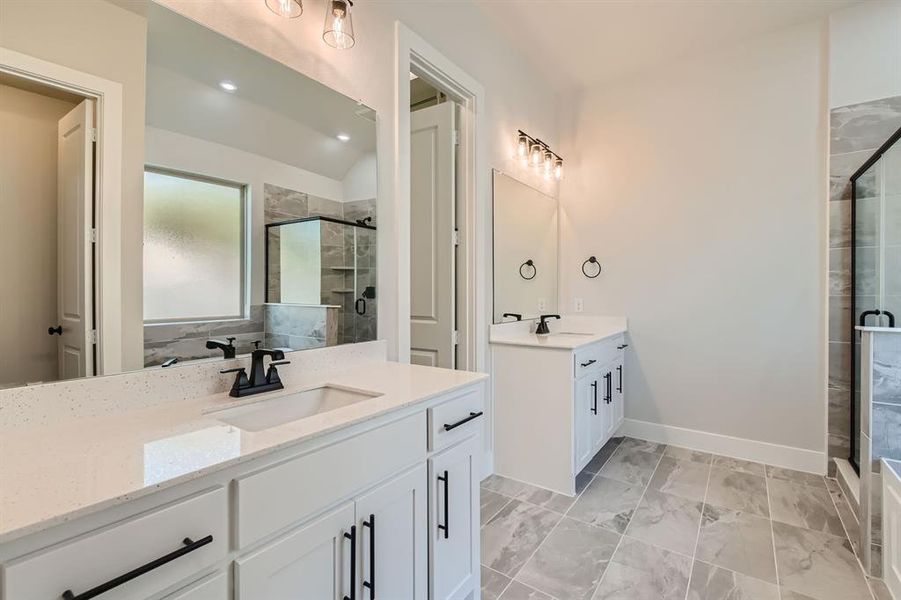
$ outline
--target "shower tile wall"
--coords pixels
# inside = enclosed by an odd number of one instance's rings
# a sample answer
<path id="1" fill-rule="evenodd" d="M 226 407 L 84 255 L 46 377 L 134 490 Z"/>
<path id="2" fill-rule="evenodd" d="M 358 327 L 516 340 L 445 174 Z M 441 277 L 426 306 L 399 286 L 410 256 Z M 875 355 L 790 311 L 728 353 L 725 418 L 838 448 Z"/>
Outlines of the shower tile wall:
<path id="1" fill-rule="evenodd" d="M 265 304 L 264 312 L 265 345 L 271 348 L 288 348 L 296 350 L 336 345 L 338 338 L 337 318 L 340 312 L 337 307 L 315 306 L 284 304 Z"/>
<path id="2" fill-rule="evenodd" d="M 901 96 L 837 108 L 831 111 L 830 121 L 829 284 L 829 350 L 828 379 L 829 415 L 828 422 L 829 444 L 828 450 L 829 458 L 845 458 L 849 457 L 851 432 L 858 425 L 850 423 L 850 370 L 852 347 L 850 306 L 851 302 L 851 188 L 849 178 L 901 124 Z M 858 281 L 867 289 L 876 289 L 876 272 L 857 271 Z M 864 246 L 873 241 L 876 231 L 857 230 L 857 242 L 861 252 L 867 252 Z M 857 187 L 863 198 L 869 195 L 866 190 L 875 186 L 864 177 Z M 855 300 L 860 308 L 876 300 L 872 297 L 863 296 Z M 859 210 L 876 209 L 876 204 L 864 201 L 858 204 Z M 830 475 L 835 471 L 830 459 Z"/>
<path id="3" fill-rule="evenodd" d="M 226 337 L 236 337 L 235 344 L 238 354 L 249 353 L 253 346 L 252 342 L 264 340 L 263 308 L 260 304 L 250 307 L 249 319 L 243 320 L 164 324 L 145 324 L 144 329 L 144 367 L 159 365 L 171 358 L 176 357 L 183 361 L 223 356 L 221 350 L 209 350 L 205 346 L 207 340 L 214 339 L 225 341 Z"/>

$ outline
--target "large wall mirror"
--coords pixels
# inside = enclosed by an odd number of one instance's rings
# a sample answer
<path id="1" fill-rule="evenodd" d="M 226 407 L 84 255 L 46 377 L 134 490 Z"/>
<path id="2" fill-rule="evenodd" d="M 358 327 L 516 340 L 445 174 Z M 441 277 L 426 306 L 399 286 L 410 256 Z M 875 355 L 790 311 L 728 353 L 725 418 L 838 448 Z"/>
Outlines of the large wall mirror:
<path id="1" fill-rule="evenodd" d="M 504 314 L 520 315 L 523 319 L 534 318 L 540 314 L 557 313 L 558 281 L 558 205 L 557 200 L 503 173 L 495 171 L 493 179 L 494 265 L 494 300 L 493 321 L 497 323 L 512 319 Z"/>
<path id="2" fill-rule="evenodd" d="M 165 368 L 246 354 L 256 347 L 297 350 L 376 339 L 376 115 L 371 109 L 156 3 L 101 1 L 75 3 L 69 25 L 64 14 L 42 15 L 41 2 L 11 3 L 0 45 L 56 67 L 107 79 L 122 86 L 122 120 L 104 123 L 103 98 L 83 90 L 78 81 L 50 80 L 0 63 L 0 196 L 5 220 L 0 266 L 0 344 L 9 351 L 0 365 L 0 388 L 147 368 Z M 91 138 L 93 128 L 121 133 L 121 222 L 103 222 L 95 197 L 107 172 Z M 107 270 L 94 240 L 121 239 L 122 272 Z M 116 286 L 121 305 L 103 305 L 104 286 Z M 115 313 L 115 325 L 104 330 L 103 325 Z"/>

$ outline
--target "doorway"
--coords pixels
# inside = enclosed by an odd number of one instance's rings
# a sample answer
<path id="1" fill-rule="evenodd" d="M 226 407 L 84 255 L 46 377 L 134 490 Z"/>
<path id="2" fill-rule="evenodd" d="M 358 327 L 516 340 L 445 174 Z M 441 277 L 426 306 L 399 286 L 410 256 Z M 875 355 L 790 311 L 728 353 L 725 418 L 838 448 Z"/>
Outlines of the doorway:
<path id="1" fill-rule="evenodd" d="M 0 344 L 13 349 L 0 366 L 0 387 L 14 386 L 94 375 L 96 362 L 94 294 L 95 186 L 95 100 L 12 73 L 0 73 L 0 178 L 3 182 L 4 235 L 0 236 L 0 252 L 8 278 L 0 293 L 0 304 L 18 317 L 0 327 Z"/>
<path id="2" fill-rule="evenodd" d="M 458 354 L 459 342 L 459 317 L 457 307 L 463 304 L 458 297 L 459 258 L 458 211 L 457 192 L 458 188 L 459 138 L 457 123 L 460 117 L 460 106 L 435 86 L 412 72 L 410 76 L 411 146 L 410 180 L 411 190 L 410 227 L 410 359 L 413 364 L 454 369 L 462 363 Z"/>

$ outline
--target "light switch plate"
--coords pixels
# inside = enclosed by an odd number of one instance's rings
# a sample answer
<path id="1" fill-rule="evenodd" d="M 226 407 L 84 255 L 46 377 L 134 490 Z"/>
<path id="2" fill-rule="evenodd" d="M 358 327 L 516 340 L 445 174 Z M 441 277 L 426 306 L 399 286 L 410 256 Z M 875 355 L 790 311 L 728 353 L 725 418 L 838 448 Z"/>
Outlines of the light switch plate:
<path id="1" fill-rule="evenodd" d="M 538 300 L 538 310 L 541 312 L 545 311 L 547 307 L 546 300 L 542 298 Z"/>

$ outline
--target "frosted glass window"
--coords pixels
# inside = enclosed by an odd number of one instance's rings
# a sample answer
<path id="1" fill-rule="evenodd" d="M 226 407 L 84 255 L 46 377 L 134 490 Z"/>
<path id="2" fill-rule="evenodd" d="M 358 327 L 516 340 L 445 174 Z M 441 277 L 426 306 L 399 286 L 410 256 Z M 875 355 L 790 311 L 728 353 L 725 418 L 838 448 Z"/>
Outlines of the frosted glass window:
<path id="1" fill-rule="evenodd" d="M 144 178 L 144 247 L 143 252 L 144 320 L 154 322 L 238 318 L 243 317 L 243 230 L 244 186 L 168 172 L 146 170 Z"/>

